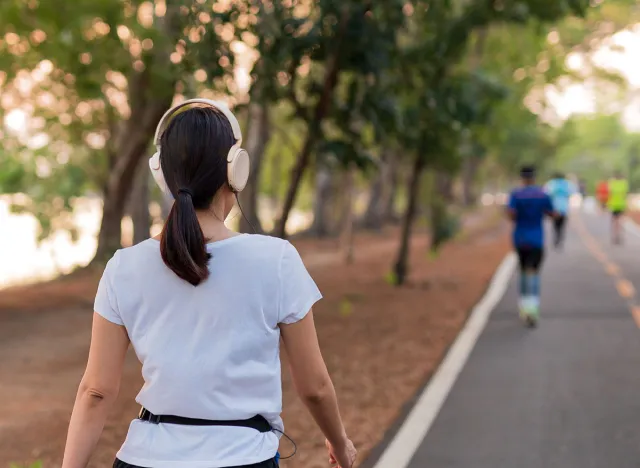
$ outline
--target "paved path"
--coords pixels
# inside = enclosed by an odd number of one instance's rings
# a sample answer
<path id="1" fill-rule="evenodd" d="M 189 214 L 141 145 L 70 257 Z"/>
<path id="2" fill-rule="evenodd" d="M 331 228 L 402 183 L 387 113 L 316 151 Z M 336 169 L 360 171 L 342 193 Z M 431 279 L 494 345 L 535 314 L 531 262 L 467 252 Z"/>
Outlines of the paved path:
<path id="1" fill-rule="evenodd" d="M 640 229 L 628 234 L 626 245 L 613 247 L 608 242 L 608 217 L 594 213 L 574 213 L 564 252 L 549 251 L 543 272 L 541 324 L 536 330 L 527 330 L 518 322 L 516 308 L 517 287 L 514 276 L 504 297 L 495 310 L 433 425 L 409 464 L 411 468 L 640 468 L 640 333 L 633 311 L 640 320 L 640 309 L 635 307 L 634 284 L 640 289 Z"/>

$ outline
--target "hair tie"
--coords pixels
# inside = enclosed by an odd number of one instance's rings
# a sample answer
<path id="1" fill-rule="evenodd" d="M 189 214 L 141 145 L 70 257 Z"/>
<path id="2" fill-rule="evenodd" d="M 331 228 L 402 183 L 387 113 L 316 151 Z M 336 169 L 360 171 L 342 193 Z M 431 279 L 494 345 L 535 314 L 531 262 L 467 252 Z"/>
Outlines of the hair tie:
<path id="1" fill-rule="evenodd" d="M 179 189 L 178 190 L 178 194 L 187 194 L 189 197 L 193 198 L 193 193 L 190 189 L 186 188 L 181 188 Z"/>

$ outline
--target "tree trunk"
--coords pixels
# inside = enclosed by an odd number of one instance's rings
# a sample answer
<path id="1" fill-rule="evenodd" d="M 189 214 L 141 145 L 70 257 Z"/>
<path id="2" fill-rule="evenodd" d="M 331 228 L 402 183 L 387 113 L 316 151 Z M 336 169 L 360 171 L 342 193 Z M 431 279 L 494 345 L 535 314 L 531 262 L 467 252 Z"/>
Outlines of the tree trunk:
<path id="1" fill-rule="evenodd" d="M 382 226 L 382 206 L 383 176 L 382 171 L 385 169 L 381 166 L 378 174 L 371 183 L 370 190 L 369 201 L 363 217 L 362 224 L 365 228 L 379 230 Z"/>
<path id="2" fill-rule="evenodd" d="M 477 173 L 480 166 L 481 159 L 475 155 L 471 155 L 465 159 L 462 172 L 462 192 L 463 204 L 466 206 L 471 206 L 475 204 L 477 197 L 475 191 L 475 186 L 474 186 Z"/>
<path id="3" fill-rule="evenodd" d="M 394 223 L 398 221 L 398 214 L 396 213 L 395 204 L 399 182 L 399 161 L 396 154 L 391 154 L 390 157 L 388 169 L 388 182 L 383 192 L 382 202 L 382 211 L 381 215 L 382 223 Z"/>
<path id="4" fill-rule="evenodd" d="M 455 218 L 451 216 L 450 206 L 453 201 L 451 188 L 453 179 L 451 174 L 442 170 L 434 172 L 432 185 L 429 200 L 430 209 L 429 214 L 430 220 L 429 224 L 431 237 L 430 250 L 435 253 L 440 247 L 443 244 L 454 237 L 459 227 Z"/>
<path id="5" fill-rule="evenodd" d="M 392 197 L 396 195 L 393 192 L 393 166 L 392 161 L 393 155 L 387 150 L 383 150 L 381 157 L 379 169 L 371 185 L 369 201 L 363 219 L 363 226 L 367 228 L 379 230 L 382 226 L 385 220 L 386 210 L 393 208 Z"/>
<path id="6" fill-rule="evenodd" d="M 313 221 L 309 232 L 318 237 L 324 237 L 330 234 L 329 220 L 328 218 L 333 190 L 333 174 L 330 168 L 323 164 L 318 164 L 315 180 L 315 194 L 313 204 Z"/>
<path id="7" fill-rule="evenodd" d="M 438 194 L 442 199 L 445 203 L 450 204 L 454 202 L 455 198 L 453 191 L 453 179 L 452 175 L 446 172 L 442 171 L 436 171 L 435 182 L 435 188 Z"/>
<path id="8" fill-rule="evenodd" d="M 121 221 L 124 214 L 125 205 L 133 185 L 136 169 L 140 160 L 145 156 L 154 131 L 154 127 L 170 104 L 170 98 L 163 101 L 159 100 L 138 111 L 141 115 L 137 119 L 133 112 L 130 119 L 126 122 L 122 132 L 123 137 L 118 139 L 116 152 L 118 156 L 114 167 L 109 175 L 104 196 L 103 213 L 98 239 L 98 246 L 94 261 L 102 263 L 112 256 L 115 251 L 121 247 Z"/>
<path id="9" fill-rule="evenodd" d="M 290 212 L 293 207 L 297 193 L 305 171 L 309 163 L 311 153 L 317 138 L 316 134 L 319 130 L 310 129 L 302 149 L 298 156 L 296 163 L 291 171 L 291 176 L 288 188 L 286 193 L 281 215 L 276 224 L 274 231 L 274 235 L 282 238 L 286 238 L 286 226 Z"/>
<path id="10" fill-rule="evenodd" d="M 277 155 L 272 158 L 271 169 L 271 180 L 270 184 L 271 188 L 271 206 L 274 219 L 278 210 L 280 203 L 281 182 L 282 178 L 281 175 L 282 159 Z"/>
<path id="11" fill-rule="evenodd" d="M 474 185 L 475 179 L 481 160 L 482 155 L 477 153 L 480 145 L 472 139 L 471 144 L 471 152 L 464 161 L 462 171 L 462 201 L 465 206 L 470 206 L 476 203 L 476 195 L 474 192 Z M 482 60 L 484 53 L 485 46 L 488 35 L 488 27 L 481 27 L 475 32 L 476 36 L 472 51 L 469 57 L 469 67 L 472 72 L 477 72 L 482 65 Z"/>
<path id="12" fill-rule="evenodd" d="M 396 285 L 403 285 L 406 279 L 408 268 L 408 260 L 410 249 L 410 245 L 411 233 L 416 213 L 420 189 L 420 181 L 425 162 L 424 156 L 419 151 L 415 158 L 409 186 L 408 201 L 402 224 L 401 241 L 397 258 L 394 268 L 394 279 Z"/>
<path id="13" fill-rule="evenodd" d="M 348 25 L 349 15 L 349 8 L 344 5 L 333 50 L 328 58 L 322 91 L 308 126 L 308 130 L 305 142 L 299 154 L 294 167 L 291 172 L 291 176 L 281 215 L 276 224 L 274 234 L 283 239 L 286 235 L 286 225 L 291 210 L 295 202 L 300 183 L 308 166 L 313 148 L 321 134 L 321 123 L 328 113 L 332 102 L 332 98 L 338 79 L 340 68 L 340 56 L 342 44 Z"/>
<path id="14" fill-rule="evenodd" d="M 251 101 L 248 107 L 248 116 L 247 135 L 245 148 L 249 154 L 251 162 L 251 169 L 249 179 L 246 187 L 239 195 L 240 206 L 244 214 L 241 218 L 239 228 L 241 232 L 253 232 L 262 233 L 263 231 L 259 217 L 258 202 L 260 175 L 264 153 L 270 137 L 270 125 L 268 107 L 257 101 Z"/>
<path id="15" fill-rule="evenodd" d="M 133 245 L 137 244 L 149 238 L 150 234 L 151 220 L 149 209 L 149 173 L 147 165 L 142 160 L 138 167 L 134 185 L 129 198 L 128 209 L 132 219 L 133 229 Z"/>
<path id="16" fill-rule="evenodd" d="M 343 189 L 345 194 L 344 201 L 344 221 L 341 238 L 341 248 L 344 260 L 346 264 L 351 264 L 354 260 L 354 250 L 353 246 L 354 234 L 354 212 L 353 208 L 354 196 L 354 189 L 355 171 L 353 167 L 348 167 L 345 173 Z"/>
<path id="17" fill-rule="evenodd" d="M 131 111 L 129 119 L 122 122 L 115 132 L 110 135 L 109 153 L 113 156 L 113 164 L 105 184 L 103 212 L 98 239 L 97 251 L 92 262 L 102 263 L 109 259 L 116 250 L 121 247 L 121 223 L 127 199 L 132 187 L 137 166 L 142 158 L 146 155 L 157 124 L 159 120 L 172 103 L 176 81 L 175 77 L 157 73 L 153 71 L 171 69 L 170 55 L 174 50 L 176 38 L 182 34 L 180 4 L 179 0 L 169 0 L 164 18 L 156 18 L 163 33 L 166 47 L 154 47 L 153 53 L 145 57 L 145 68 L 139 72 L 132 72 L 129 78 L 128 100 Z"/>
<path id="18" fill-rule="evenodd" d="M 440 171 L 436 171 L 433 175 L 432 185 L 429 200 L 430 210 L 429 208 L 430 244 L 430 250 L 435 253 L 443 242 L 444 243 L 447 237 L 446 229 L 447 215 L 447 205 L 450 193 L 451 180 L 451 176 Z"/>
<path id="19" fill-rule="evenodd" d="M 389 170 L 387 160 L 386 162 L 387 155 L 386 151 L 383 150 L 377 174 L 371 184 L 368 204 L 363 217 L 363 227 L 371 229 L 380 229 L 382 225 L 383 198 L 383 194 L 385 183 L 385 179 L 388 178 L 388 174 Z"/>

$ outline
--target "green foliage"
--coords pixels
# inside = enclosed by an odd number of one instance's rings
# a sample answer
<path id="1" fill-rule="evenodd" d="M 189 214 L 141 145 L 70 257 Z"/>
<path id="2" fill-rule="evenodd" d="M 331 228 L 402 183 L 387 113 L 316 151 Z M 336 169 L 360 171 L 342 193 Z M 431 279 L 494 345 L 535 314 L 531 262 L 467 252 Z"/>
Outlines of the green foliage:
<path id="1" fill-rule="evenodd" d="M 212 0 L 186 2 L 167 0 L 166 5 L 138 0 L 78 0 L 74 2 L 7 0 L 0 2 L 0 28 L 7 33 L 0 42 L 1 94 L 12 105 L 29 104 L 35 121 L 30 134 L 46 133 L 48 141 L 34 149 L 25 136 L 4 131 L 0 178 L 0 192 L 26 192 L 32 202 L 18 208 L 35 213 L 42 225 L 42 238 L 63 224 L 52 221 L 71 206 L 73 198 L 88 192 L 102 192 L 117 159 L 117 145 L 124 137 L 121 130 L 137 107 L 158 95 L 236 92 L 232 78 L 235 61 L 232 45 L 236 40 L 257 53 L 251 75 L 250 96 L 277 111 L 261 180 L 264 191 L 277 200 L 287 191 L 283 182 L 308 134 L 316 135 L 312 155 L 343 167 L 354 164 L 370 171 L 381 146 L 400 148 L 410 159 L 419 154 L 430 167 L 456 174 L 464 158 L 481 158 L 507 174 L 524 161 L 552 161 L 557 148 L 562 148 L 562 164 L 575 167 L 578 149 L 565 143 L 571 132 L 540 123 L 540 116 L 547 109 L 546 101 L 532 98 L 543 87 L 566 75 L 577 81 L 584 77 L 565 68 L 565 57 L 577 47 L 587 51 L 637 18 L 637 4 L 632 0 L 610 0 L 591 8 L 588 0 L 449 1 L 389 0 L 383 2 L 344 0 L 269 2 L 254 0 L 234 2 L 227 8 Z M 33 77 L 29 92 L 21 91 L 21 79 Z M 616 76 L 596 70 L 602 78 L 615 82 Z M 622 167 L 629 161 L 613 150 Z M 301 199 L 309 203 L 309 189 Z"/>
<path id="2" fill-rule="evenodd" d="M 439 213 L 439 217 L 434 217 L 434 224 L 431 229 L 433 238 L 431 243 L 430 250 L 434 252 L 438 251 L 441 245 L 450 240 L 454 239 L 460 230 L 460 221 L 458 217 L 452 214 L 450 210 L 443 210 Z"/>
<path id="3" fill-rule="evenodd" d="M 252 98 L 267 102 L 286 100 L 292 105 L 292 116 L 304 121 L 311 132 L 319 132 L 332 141 L 331 148 L 321 148 L 318 155 L 331 155 L 346 164 L 353 158 L 358 165 L 366 165 L 367 149 L 362 140 L 363 127 L 370 126 L 377 141 L 393 126 L 396 112 L 394 102 L 384 97 L 379 88 L 382 73 L 393 64 L 393 57 L 397 50 L 396 37 L 408 19 L 401 10 L 405 2 L 400 0 L 388 1 L 384 3 L 336 0 L 304 3 L 300 2 L 248 2 L 255 8 L 257 20 L 243 29 L 235 29 L 240 37 L 248 33 L 257 41 L 256 49 L 261 54 L 252 71 L 254 82 Z"/>
<path id="4" fill-rule="evenodd" d="M 29 465 L 22 466 L 14 463 L 10 464 L 9 468 L 41 468 L 43 467 L 42 462 L 38 461 L 39 462 L 35 462 Z"/>
<path id="5" fill-rule="evenodd" d="M 217 13 L 212 1 L 198 1 L 186 6 L 175 0 L 169 0 L 163 5 L 140 1 L 106 0 L 81 0 L 63 4 L 53 0 L 32 1 L 8 0 L 0 3 L 0 30 L 8 32 L 4 40 L 0 40 L 0 68 L 6 75 L 0 77 L 3 106 L 0 110 L 0 120 L 11 107 L 19 106 L 27 110 L 30 125 L 25 132 L 6 132 L 2 154 L 3 170 L 0 176 L 0 189 L 5 192 L 25 192 L 32 201 L 21 208 L 32 212 L 41 223 L 41 237 L 46 237 L 57 228 L 72 228 L 59 213 L 70 207 L 72 198 L 90 191 L 102 193 L 110 173 L 131 135 L 125 132 L 127 121 L 146 128 L 153 126 L 156 122 L 145 122 L 145 108 L 151 100 L 164 95 L 168 103 L 176 91 L 189 94 L 203 85 L 226 93 L 229 76 L 233 73 L 234 56 L 221 28 L 228 21 L 230 12 Z M 41 143 L 33 144 L 36 136 Z M 149 132 L 141 127 L 137 132 Z"/>
<path id="6" fill-rule="evenodd" d="M 509 43 L 516 34 L 509 22 L 519 24 L 518 28 L 533 28 L 535 24 L 559 19 L 568 14 L 582 14 L 588 6 L 588 1 L 533 1 L 507 3 L 497 10 L 491 2 L 470 2 L 460 9 L 446 3 L 426 6 L 418 1 L 411 34 L 401 60 L 398 92 L 404 105 L 404 122 L 409 123 L 402 134 L 402 139 L 436 166 L 455 170 L 459 163 L 461 144 L 471 138 L 471 146 L 483 152 L 482 147 L 490 143 L 487 133 L 496 131 L 496 111 L 503 102 L 512 105 L 524 98 L 525 89 L 514 93 L 511 85 L 513 69 L 509 65 L 519 58 L 516 46 Z M 467 46 L 472 42 L 474 32 L 494 28 L 511 31 L 509 37 L 502 34 L 499 43 L 510 54 L 511 62 L 505 60 L 505 52 L 499 49 L 494 35 L 490 33 L 485 50 L 467 52 Z M 480 54 L 476 61 L 483 64 L 481 70 L 474 66 L 469 71 L 459 65 L 466 53 Z M 532 43 L 540 44 L 543 40 L 532 33 Z M 494 61 L 484 65 L 484 58 Z"/>
<path id="7" fill-rule="evenodd" d="M 562 141 L 558 148 L 557 155 L 554 161 L 555 168 L 574 174 L 585 180 L 589 189 L 594 190 L 597 182 L 612 176 L 614 172 L 620 171 L 627 175 L 633 188 L 638 188 L 640 180 L 640 174 L 637 167 L 640 162 L 640 135 L 627 130 L 621 122 L 621 115 L 609 115 L 577 116 L 567 121 L 560 131 Z"/>
<path id="8" fill-rule="evenodd" d="M 581 15 L 560 15 L 551 23 L 543 13 L 534 17 L 525 24 L 495 23 L 475 34 L 468 49 L 465 65 L 494 77 L 510 90 L 507 97 L 494 103 L 488 124 L 473 126 L 470 141 L 465 142 L 466 158 L 478 155 L 491 161 L 493 169 L 513 175 L 521 164 L 534 162 L 542 168 L 555 166 L 556 151 L 569 135 L 541 121 L 540 115 L 552 116 L 553 112 L 542 91 L 546 85 L 551 84 L 561 89 L 569 83 L 582 81 L 586 76 L 583 72 L 566 69 L 567 56 L 577 49 L 581 52 L 590 76 L 613 84 L 619 88 L 625 89 L 620 77 L 610 71 L 601 69 L 593 62 L 591 52 L 595 49 L 614 32 L 624 28 L 640 19 L 637 8 L 635 12 L 633 2 L 622 0 L 605 2 L 598 7 L 586 8 Z M 540 12 L 539 4 L 531 12 Z"/>
<path id="9" fill-rule="evenodd" d="M 398 285 L 398 281 L 397 274 L 393 271 L 389 271 L 385 276 L 385 282 L 390 285 Z"/>
<path id="10" fill-rule="evenodd" d="M 340 315 L 343 317 L 349 317 L 353 312 L 353 304 L 351 300 L 347 298 L 343 298 L 340 302 L 339 311 L 340 309 Z"/>

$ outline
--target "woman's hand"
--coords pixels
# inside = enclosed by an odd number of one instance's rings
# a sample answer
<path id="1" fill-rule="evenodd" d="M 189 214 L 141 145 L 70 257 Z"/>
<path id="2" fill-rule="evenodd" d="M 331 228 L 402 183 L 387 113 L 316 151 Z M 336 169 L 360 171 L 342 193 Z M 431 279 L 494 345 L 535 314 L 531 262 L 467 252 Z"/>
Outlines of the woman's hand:
<path id="1" fill-rule="evenodd" d="M 330 463 L 333 468 L 352 468 L 355 462 L 357 456 L 357 452 L 351 440 L 350 441 L 347 437 L 342 445 L 334 447 L 327 439 L 326 442 L 326 446 L 329 453 L 329 459 Z"/>

